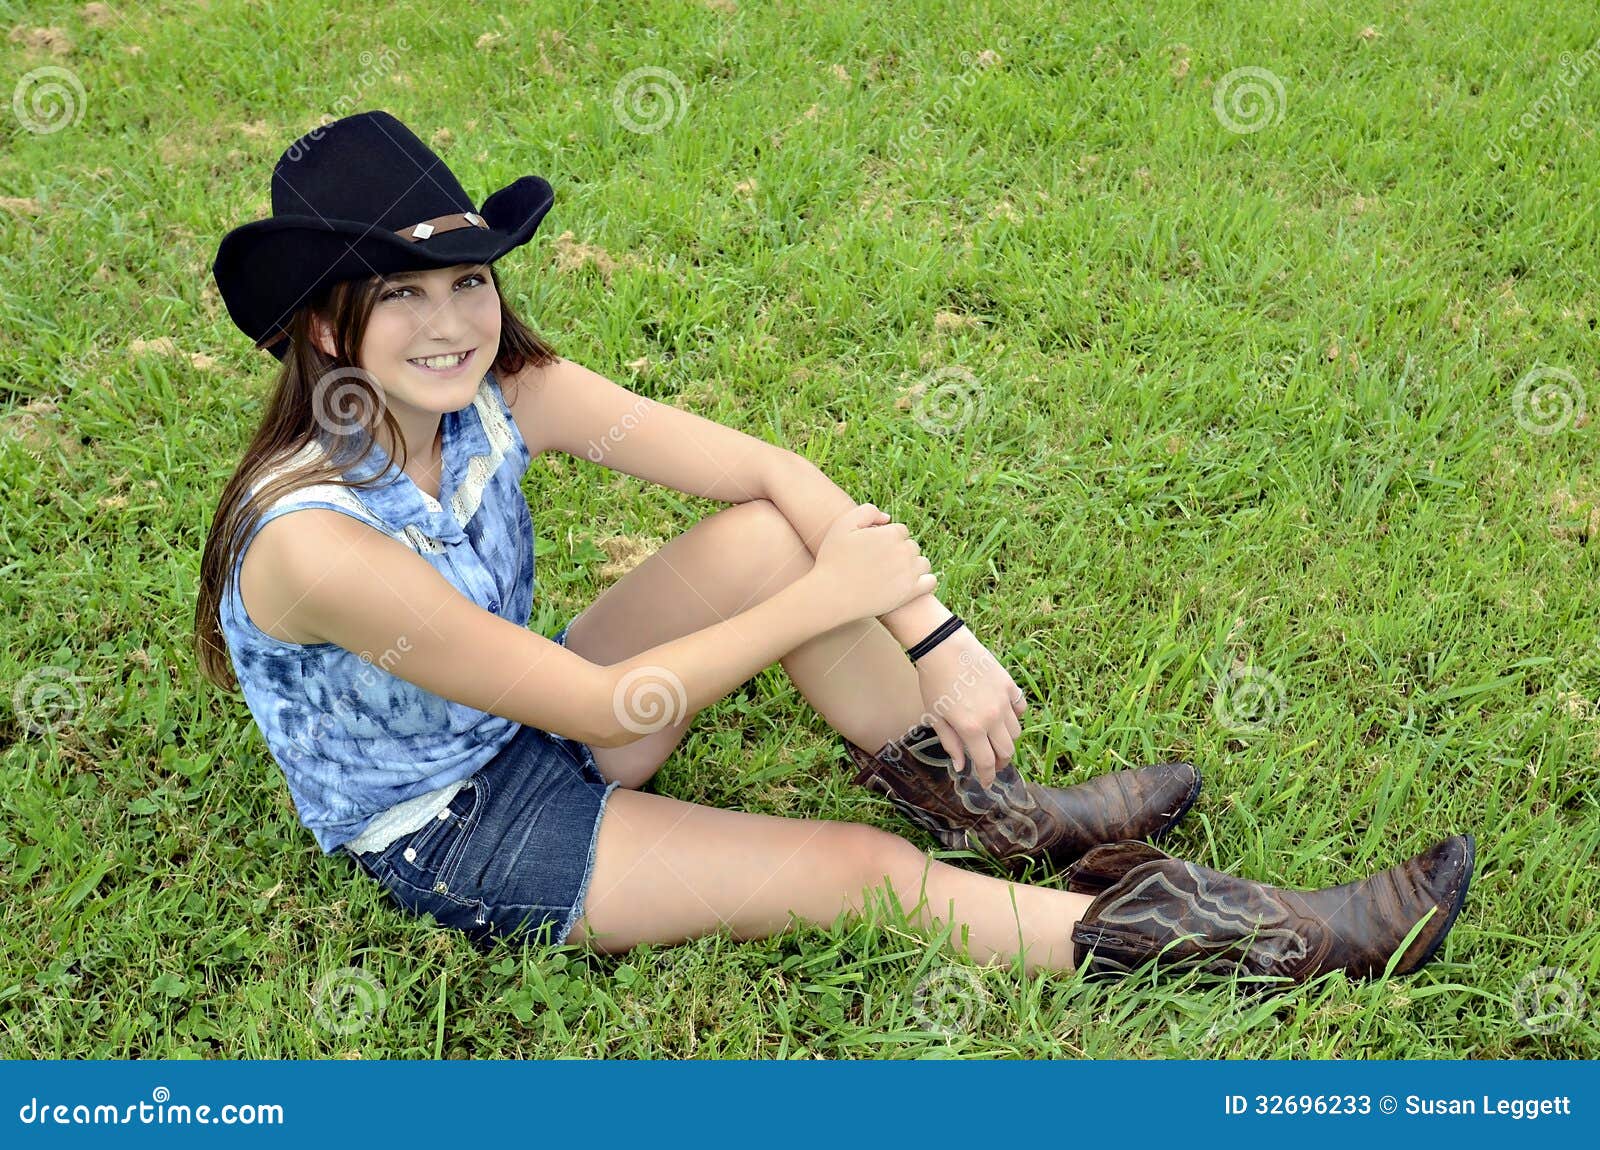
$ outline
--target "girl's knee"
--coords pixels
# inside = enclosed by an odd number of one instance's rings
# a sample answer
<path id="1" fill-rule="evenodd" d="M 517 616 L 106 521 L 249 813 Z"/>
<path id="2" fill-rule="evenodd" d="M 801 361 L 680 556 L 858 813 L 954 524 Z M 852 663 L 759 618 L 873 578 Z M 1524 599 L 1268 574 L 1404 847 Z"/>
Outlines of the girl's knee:
<path id="1" fill-rule="evenodd" d="M 740 505 L 741 531 L 745 536 L 743 543 L 776 567 L 778 574 L 797 578 L 815 563 L 809 548 L 780 509 L 769 499 L 759 498 Z"/>
<path id="2" fill-rule="evenodd" d="M 919 885 L 929 857 L 908 840 L 894 833 L 865 824 L 841 823 L 837 857 L 843 862 L 848 875 L 847 881 L 857 888 L 881 886 L 887 882 L 902 894 L 906 886 Z"/>

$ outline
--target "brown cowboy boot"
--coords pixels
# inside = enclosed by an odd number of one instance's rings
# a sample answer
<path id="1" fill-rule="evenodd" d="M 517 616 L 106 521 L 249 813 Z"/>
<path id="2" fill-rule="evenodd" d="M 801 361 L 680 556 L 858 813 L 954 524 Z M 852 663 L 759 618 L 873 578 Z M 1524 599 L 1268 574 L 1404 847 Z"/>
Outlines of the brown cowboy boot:
<path id="1" fill-rule="evenodd" d="M 874 756 L 846 738 L 847 748 L 858 769 L 853 781 L 883 795 L 912 821 L 932 833 L 946 849 L 974 849 L 1016 870 L 1031 859 L 1042 859 L 1060 869 L 1098 845 L 1121 840 L 1159 837 L 1179 821 L 1194 802 L 1201 785 L 1199 771 L 1189 763 L 1174 762 L 1112 772 L 1068 788 L 1053 788 L 1022 779 L 1013 761 L 997 772 L 993 784 L 985 789 L 970 766 L 958 772 L 932 727 L 924 724 L 885 744 Z"/>
<path id="2" fill-rule="evenodd" d="M 1452 836 L 1413 858 L 1363 879 L 1316 891 L 1277 889 L 1181 860 L 1140 842 L 1113 843 L 1090 852 L 1068 874 L 1068 890 L 1097 895 L 1072 931 L 1075 968 L 1089 963 L 1088 975 L 1124 974 L 1149 961 L 1166 970 L 1196 968 L 1207 974 L 1281 976 L 1288 980 L 1271 988 L 1284 989 L 1337 969 L 1356 979 L 1380 976 L 1413 927 L 1428 918 L 1399 959 L 1394 974 L 1407 976 L 1429 961 L 1454 923 L 1464 901 L 1474 865 L 1475 840 L 1470 834 Z"/>

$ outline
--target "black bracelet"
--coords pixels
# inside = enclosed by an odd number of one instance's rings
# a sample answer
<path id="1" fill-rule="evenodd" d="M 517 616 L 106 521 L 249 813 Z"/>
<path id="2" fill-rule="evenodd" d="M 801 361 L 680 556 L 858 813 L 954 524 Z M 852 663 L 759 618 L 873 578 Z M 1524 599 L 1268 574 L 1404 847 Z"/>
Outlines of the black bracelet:
<path id="1" fill-rule="evenodd" d="M 924 655 L 965 624 L 958 615 L 953 615 L 943 622 L 923 639 L 906 652 L 911 663 L 915 664 L 918 658 Z"/>

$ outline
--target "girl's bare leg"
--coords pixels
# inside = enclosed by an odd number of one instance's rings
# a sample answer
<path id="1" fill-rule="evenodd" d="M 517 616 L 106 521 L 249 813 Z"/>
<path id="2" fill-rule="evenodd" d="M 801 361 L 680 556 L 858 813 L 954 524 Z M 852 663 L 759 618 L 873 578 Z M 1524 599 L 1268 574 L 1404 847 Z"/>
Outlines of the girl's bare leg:
<path id="1" fill-rule="evenodd" d="M 814 561 L 804 543 L 773 503 L 756 500 L 709 515 L 629 571 L 573 622 L 566 645 L 592 661 L 609 664 L 741 613 L 809 571 Z M 918 675 L 894 637 L 875 618 L 856 621 L 817 636 L 785 655 L 780 662 L 803 696 L 835 730 L 872 751 L 924 720 Z M 638 787 L 650 778 L 681 740 L 694 716 L 689 716 L 620 748 L 593 748 L 601 773 L 627 787 Z"/>
<path id="2" fill-rule="evenodd" d="M 1020 953 L 1025 971 L 1071 970 L 1071 928 L 1091 901 L 1090 896 L 1008 882 L 935 861 L 900 836 L 863 824 L 783 818 L 707 807 L 621 787 L 612 793 L 603 817 L 583 916 L 568 938 L 606 952 L 622 952 L 642 942 L 672 944 L 728 927 L 735 938 L 751 940 L 783 931 L 793 919 L 829 927 L 841 912 L 861 912 L 870 897 L 893 893 L 910 922 L 928 930 L 953 922 L 952 943 L 974 961 L 1008 963 Z"/>
<path id="3" fill-rule="evenodd" d="M 862 824 L 790 819 L 711 808 L 632 790 L 648 780 L 679 742 L 693 715 L 622 747 L 592 749 L 603 774 L 624 784 L 611 795 L 602 823 L 583 918 L 568 938 L 607 951 L 624 951 L 642 942 L 676 943 L 727 927 L 736 938 L 758 938 L 784 930 L 793 919 L 826 927 L 842 912 L 859 912 L 870 898 L 892 894 L 913 924 L 929 928 L 953 922 L 952 940 L 977 962 L 1009 961 L 1021 953 L 1026 971 L 1071 969 L 1070 929 L 1091 901 L 1090 896 L 1008 882 L 936 861 L 899 836 Z M 572 623 L 567 646 L 589 659 L 608 664 L 743 612 L 810 570 L 813 557 L 779 510 L 767 500 L 753 500 L 708 516 L 632 569 Z M 783 657 L 782 664 L 810 704 L 842 735 L 872 750 L 921 721 L 923 708 L 917 675 L 897 641 L 873 618 L 820 634 Z"/>

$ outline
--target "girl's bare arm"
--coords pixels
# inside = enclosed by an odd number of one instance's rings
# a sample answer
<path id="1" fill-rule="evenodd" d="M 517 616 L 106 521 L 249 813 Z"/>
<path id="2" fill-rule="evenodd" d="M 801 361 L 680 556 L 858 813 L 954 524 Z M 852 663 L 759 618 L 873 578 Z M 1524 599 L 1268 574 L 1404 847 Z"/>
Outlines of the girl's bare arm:
<path id="1" fill-rule="evenodd" d="M 281 616 L 297 631 L 368 657 L 376 666 L 444 698 L 596 746 L 621 746 L 705 707 L 809 639 L 849 621 L 809 573 L 739 615 L 611 665 L 596 665 L 558 644 L 476 605 L 412 550 L 349 517 L 327 509 L 307 508 L 269 522 L 252 543 L 245 561 L 264 561 L 282 602 L 293 606 Z M 292 531 L 278 526 L 294 519 Z"/>

